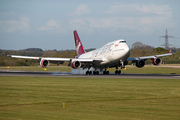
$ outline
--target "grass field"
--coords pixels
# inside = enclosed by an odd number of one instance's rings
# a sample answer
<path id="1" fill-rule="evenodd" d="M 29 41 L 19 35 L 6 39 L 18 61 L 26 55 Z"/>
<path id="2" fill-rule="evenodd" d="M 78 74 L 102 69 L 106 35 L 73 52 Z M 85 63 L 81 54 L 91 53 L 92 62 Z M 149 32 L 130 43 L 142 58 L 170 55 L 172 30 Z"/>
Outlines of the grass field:
<path id="1" fill-rule="evenodd" d="M 122 70 L 122 73 L 134 73 L 151 74 L 170 74 L 174 73 L 176 74 L 180 74 L 180 67 L 179 68 L 163 67 L 163 65 L 162 65 L 158 67 L 153 66 L 149 65 L 147 66 L 146 66 L 142 68 L 138 68 L 135 66 L 129 66 L 125 67 L 127 68 L 126 70 Z M 0 70 L 9 70 L 26 71 L 44 71 L 44 68 L 43 68 L 39 66 L 26 66 L 20 67 L 16 66 L 12 67 L 10 65 L 10 68 L 4 67 L 0 67 Z M 46 71 L 50 71 L 65 72 L 71 72 L 71 67 L 63 66 L 50 66 L 46 68 Z M 114 73 L 115 69 L 113 68 L 114 69 L 110 69 L 108 70 L 112 73 Z M 177 65 L 179 66 L 180 66 L 180 65 Z"/>
<path id="2" fill-rule="evenodd" d="M 5 67 L 0 67 L 0 70 L 9 70 L 24 71 L 57 71 L 61 72 L 59 71 L 70 72 L 71 71 L 71 67 L 65 66 L 50 66 L 46 68 L 46 70 L 43 69 L 45 68 L 43 68 L 39 66 L 9 66 L 9 68 Z"/>
<path id="3" fill-rule="evenodd" d="M 176 79 L 135 79 L 91 78 L 59 78 L 45 77 L 47 78 L 39 77 L 0 77 L 0 120 L 77 120 L 81 119 L 102 120 L 111 120 L 118 119 L 130 120 L 128 119 L 137 120 L 137 119 L 144 120 L 152 120 L 156 119 L 157 120 L 161 119 L 165 120 L 174 119 L 176 120 L 180 118 L 180 80 Z M 65 103 L 65 108 L 63 108 L 63 103 Z"/>
<path id="4" fill-rule="evenodd" d="M 149 74 L 173 74 L 171 73 L 175 74 L 173 73 L 177 74 L 180 74 L 180 68 L 176 68 L 166 67 L 160 67 L 150 66 L 146 66 L 142 68 L 138 68 L 135 66 L 131 67 L 127 67 L 127 69 L 126 70 L 122 70 L 122 73 L 134 73 Z M 115 70 L 112 70 L 113 74 Z"/>

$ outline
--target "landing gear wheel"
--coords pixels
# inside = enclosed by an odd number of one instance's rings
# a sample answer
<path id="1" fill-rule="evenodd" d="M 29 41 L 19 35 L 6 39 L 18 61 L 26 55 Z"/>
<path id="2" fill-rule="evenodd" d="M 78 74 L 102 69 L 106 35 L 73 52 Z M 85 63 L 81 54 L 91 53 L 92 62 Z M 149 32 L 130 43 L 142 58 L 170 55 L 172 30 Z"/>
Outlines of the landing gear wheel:
<path id="1" fill-rule="evenodd" d="M 86 71 L 86 75 L 91 75 L 92 73 L 92 71 Z"/>
<path id="2" fill-rule="evenodd" d="M 89 71 L 86 71 L 86 75 L 89 75 Z"/>
<path id="3" fill-rule="evenodd" d="M 99 75 L 99 71 L 93 71 L 94 76 L 95 75 Z"/>
<path id="4" fill-rule="evenodd" d="M 103 71 L 103 75 L 104 74 L 108 75 L 109 73 L 109 71 Z"/>
<path id="5" fill-rule="evenodd" d="M 116 69 L 115 74 L 118 74 L 118 70 L 117 71 Z"/>
<path id="6" fill-rule="evenodd" d="M 115 74 L 121 74 L 121 70 L 118 71 L 117 69 L 115 72 Z"/>

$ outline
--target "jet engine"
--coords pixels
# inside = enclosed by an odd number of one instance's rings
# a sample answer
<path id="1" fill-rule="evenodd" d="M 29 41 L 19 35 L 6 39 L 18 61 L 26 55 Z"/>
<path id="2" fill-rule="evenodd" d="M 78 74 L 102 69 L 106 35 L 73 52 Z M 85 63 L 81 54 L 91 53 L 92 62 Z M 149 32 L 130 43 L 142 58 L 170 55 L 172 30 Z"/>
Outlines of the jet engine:
<path id="1" fill-rule="evenodd" d="M 145 63 L 145 61 L 141 59 L 137 61 L 136 62 L 136 66 L 139 67 L 139 68 L 144 67 Z"/>
<path id="2" fill-rule="evenodd" d="M 152 64 L 155 65 L 159 65 L 161 63 L 161 59 L 159 58 L 156 58 L 152 59 Z"/>
<path id="3" fill-rule="evenodd" d="M 40 66 L 42 67 L 46 67 L 49 66 L 49 61 L 45 59 L 42 59 L 40 62 Z"/>
<path id="4" fill-rule="evenodd" d="M 71 67 L 74 69 L 80 68 L 81 66 L 81 62 L 79 61 L 74 61 L 71 63 Z"/>

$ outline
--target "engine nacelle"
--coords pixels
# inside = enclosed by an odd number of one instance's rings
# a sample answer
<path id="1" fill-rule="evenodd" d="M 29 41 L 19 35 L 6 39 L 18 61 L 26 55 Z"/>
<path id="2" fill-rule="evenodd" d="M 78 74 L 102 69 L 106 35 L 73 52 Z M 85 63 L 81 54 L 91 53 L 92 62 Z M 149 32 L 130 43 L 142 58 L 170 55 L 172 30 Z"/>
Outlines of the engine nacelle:
<path id="1" fill-rule="evenodd" d="M 49 61 L 45 59 L 42 59 L 40 62 L 40 66 L 42 67 L 46 67 L 49 66 Z"/>
<path id="2" fill-rule="evenodd" d="M 153 65 L 157 65 L 161 64 L 161 59 L 159 58 L 154 58 L 153 60 L 152 58 L 152 63 Z"/>
<path id="3" fill-rule="evenodd" d="M 80 68 L 81 66 L 81 62 L 79 61 L 74 61 L 71 63 L 71 67 L 74 69 Z"/>
<path id="4" fill-rule="evenodd" d="M 137 61 L 136 62 L 136 66 L 139 67 L 139 68 L 144 67 L 145 63 L 145 61 L 141 59 Z"/>

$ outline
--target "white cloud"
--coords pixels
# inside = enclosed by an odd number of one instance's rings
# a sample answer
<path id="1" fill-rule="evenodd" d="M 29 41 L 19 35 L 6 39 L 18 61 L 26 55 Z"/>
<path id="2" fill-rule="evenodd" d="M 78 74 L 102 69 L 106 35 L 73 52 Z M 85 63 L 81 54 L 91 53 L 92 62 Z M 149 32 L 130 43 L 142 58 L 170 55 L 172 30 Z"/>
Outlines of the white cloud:
<path id="1" fill-rule="evenodd" d="M 80 15 L 87 14 L 91 13 L 91 9 L 87 6 L 89 5 L 84 4 L 80 4 L 75 10 L 76 11 L 73 11 L 71 15 Z"/>
<path id="2" fill-rule="evenodd" d="M 129 12 L 133 13 L 136 12 L 140 14 L 143 13 L 148 13 L 163 14 L 171 14 L 172 12 L 171 8 L 167 5 L 156 5 L 152 4 L 146 5 L 142 4 L 144 5 L 136 4 L 132 4 L 130 5 L 120 5 L 110 6 L 109 10 L 104 12 L 107 13 L 111 14 L 124 13 L 131 13 Z"/>
<path id="3" fill-rule="evenodd" d="M 28 28 L 29 28 L 29 18 L 25 17 L 21 17 L 20 21 L 14 20 L 0 21 L 0 31 L 3 32 L 13 33 L 15 31 L 24 30 Z"/>
<path id="4" fill-rule="evenodd" d="M 166 29 L 167 27 L 171 27 L 175 26 L 174 22 L 173 22 L 172 18 L 163 17 L 159 17 L 153 16 L 155 17 L 151 16 L 153 17 L 123 17 L 99 18 L 95 17 L 87 18 L 81 19 L 83 18 L 78 18 L 71 20 L 70 25 L 80 29 L 86 30 L 87 28 L 91 28 L 91 32 L 93 28 L 94 29 L 109 29 L 110 31 L 114 30 L 114 31 L 118 32 L 117 30 L 121 29 L 126 31 L 127 30 L 134 31 L 134 33 L 136 33 L 145 35 L 151 34 L 156 30 Z"/>
<path id="5" fill-rule="evenodd" d="M 76 30 L 86 33 L 92 33 L 93 32 L 93 28 L 91 27 L 89 27 L 89 21 L 88 23 L 87 19 L 82 19 L 78 18 L 77 20 L 76 18 L 71 20 L 70 21 L 68 25 L 68 28 L 71 30 Z"/>
<path id="6" fill-rule="evenodd" d="M 70 25 L 75 27 L 81 29 L 82 31 L 88 28 L 92 30 L 101 29 L 106 29 L 110 31 L 116 31 L 120 30 L 125 31 L 133 31 L 134 33 L 138 33 L 144 35 L 152 34 L 154 31 L 159 30 L 165 29 L 167 28 L 174 27 L 176 23 L 175 23 L 173 18 L 172 16 L 172 12 L 171 8 L 167 5 L 155 5 L 151 4 L 147 5 L 131 4 L 132 5 L 122 5 L 110 6 L 109 10 L 105 12 L 107 17 L 92 17 L 94 16 L 83 18 L 85 17 L 80 17 L 74 18 L 70 21 Z M 121 13 L 120 17 L 119 15 L 108 17 L 109 15 L 107 14 L 117 14 Z M 126 14 L 130 13 L 130 15 Z"/>
<path id="7" fill-rule="evenodd" d="M 48 20 L 50 21 L 46 22 L 46 25 L 44 25 L 38 28 L 38 30 L 42 31 L 45 30 L 53 30 L 60 29 L 62 25 L 61 21 L 57 20 Z"/>
<path id="8" fill-rule="evenodd" d="M 121 13 L 125 13 L 130 12 L 137 11 L 137 6 L 140 6 L 138 4 L 134 4 L 132 5 L 120 5 L 110 6 L 109 10 L 107 11 L 105 11 L 105 13 L 114 14 Z"/>

